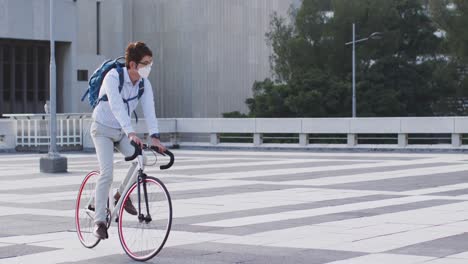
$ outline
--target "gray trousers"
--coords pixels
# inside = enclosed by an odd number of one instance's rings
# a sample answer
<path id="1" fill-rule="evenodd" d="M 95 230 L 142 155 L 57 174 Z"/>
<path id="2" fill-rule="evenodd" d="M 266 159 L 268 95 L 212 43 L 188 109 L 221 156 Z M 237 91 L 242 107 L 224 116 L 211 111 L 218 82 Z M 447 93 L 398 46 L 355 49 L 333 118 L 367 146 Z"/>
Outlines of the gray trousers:
<path id="1" fill-rule="evenodd" d="M 97 181 L 95 192 L 95 223 L 100 222 L 106 222 L 106 211 L 108 195 L 113 181 L 113 165 L 114 147 L 118 149 L 124 156 L 130 156 L 135 152 L 134 148 L 130 143 L 130 141 L 122 129 L 111 128 L 94 121 L 91 125 L 90 131 L 94 144 L 100 169 L 100 174 Z M 119 192 L 123 196 L 124 189 L 131 175 L 128 175 L 132 172 L 136 165 L 134 163 L 130 168 L 126 178 L 121 184 L 119 188 Z M 113 198 L 108 202 L 113 203 Z"/>

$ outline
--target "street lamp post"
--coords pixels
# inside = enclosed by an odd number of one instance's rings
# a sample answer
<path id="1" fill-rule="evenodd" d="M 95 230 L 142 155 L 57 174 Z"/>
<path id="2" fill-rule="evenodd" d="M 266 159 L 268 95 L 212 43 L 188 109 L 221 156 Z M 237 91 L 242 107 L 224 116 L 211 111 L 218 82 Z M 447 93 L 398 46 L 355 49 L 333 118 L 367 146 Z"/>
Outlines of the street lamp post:
<path id="1" fill-rule="evenodd" d="M 372 33 L 369 37 L 356 40 L 356 34 L 355 23 L 353 23 L 352 26 L 352 41 L 350 42 L 345 43 L 345 45 L 352 45 L 352 117 L 355 118 L 356 116 L 356 53 L 355 48 L 357 43 L 363 42 L 368 40 L 371 39 L 381 39 L 382 37 L 382 33 L 380 32 L 376 32 Z"/>
<path id="2" fill-rule="evenodd" d="M 57 150 L 56 141 L 57 128 L 56 107 L 56 75 L 55 52 L 54 12 L 53 5 L 54 0 L 50 0 L 50 117 L 49 119 L 50 143 L 48 155 L 40 158 L 40 171 L 48 173 L 65 172 L 67 171 L 67 159 L 59 154 Z"/>

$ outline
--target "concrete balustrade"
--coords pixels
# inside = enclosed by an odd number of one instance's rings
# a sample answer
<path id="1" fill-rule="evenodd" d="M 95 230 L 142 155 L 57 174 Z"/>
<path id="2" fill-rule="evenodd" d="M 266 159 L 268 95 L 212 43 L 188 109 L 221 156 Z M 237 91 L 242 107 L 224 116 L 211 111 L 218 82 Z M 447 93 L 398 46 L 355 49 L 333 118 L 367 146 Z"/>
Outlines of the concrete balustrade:
<path id="1" fill-rule="evenodd" d="M 13 150 L 15 146 L 16 136 L 16 122 L 13 120 L 6 119 L 2 120 L 0 118 L 0 150 Z"/>
<path id="2" fill-rule="evenodd" d="M 256 148 L 260 147 L 325 148 L 382 148 L 409 149 L 413 148 L 424 149 L 468 149 L 468 145 L 463 145 L 463 135 L 468 133 L 468 117 L 393 117 L 391 118 L 242 118 L 179 118 L 159 119 L 160 131 L 167 144 L 186 146 L 192 145 L 213 147 L 248 146 Z M 14 149 L 21 140 L 18 138 L 25 134 L 18 130 L 21 120 L 34 118 L 38 115 L 26 115 L 8 115 L 11 119 L 0 120 L 0 149 Z M 89 132 L 91 121 L 88 115 L 68 115 L 68 118 L 79 118 L 83 124 L 80 136 L 83 148 L 87 149 L 94 148 Z M 431 139 L 431 135 L 444 135 L 449 144 L 409 144 L 410 140 L 415 140 L 414 135 L 425 135 L 425 139 Z M 339 135 L 344 144 L 332 143 L 309 144 L 310 134 L 315 137 L 322 135 L 325 141 L 328 135 L 335 139 L 335 135 Z M 251 143 L 223 143 L 223 138 L 226 134 L 241 135 L 250 135 Z M 180 134 L 207 134 L 208 142 L 182 142 Z M 374 135 L 369 138 L 378 139 L 378 134 L 394 141 L 394 144 L 363 144 L 359 142 L 366 139 L 365 135 Z M 282 134 L 293 135 L 296 143 L 265 143 L 266 139 L 276 138 L 271 135 L 284 135 Z M 146 124 L 142 118 L 138 123 L 133 122 L 137 132 L 142 134 L 147 133 Z"/>

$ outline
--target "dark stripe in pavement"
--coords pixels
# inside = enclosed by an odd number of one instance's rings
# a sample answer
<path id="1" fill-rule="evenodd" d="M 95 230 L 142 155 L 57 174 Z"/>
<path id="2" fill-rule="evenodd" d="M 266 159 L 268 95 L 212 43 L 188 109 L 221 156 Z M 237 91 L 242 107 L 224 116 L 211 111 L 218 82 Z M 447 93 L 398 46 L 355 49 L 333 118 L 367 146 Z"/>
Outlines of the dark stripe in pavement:
<path id="1" fill-rule="evenodd" d="M 412 255 L 423 256 L 436 257 L 440 258 L 468 251 L 468 233 L 462 233 L 464 234 L 455 235 L 437 239 L 400 248 L 396 249 L 387 252 L 385 253 L 396 254 Z"/>
<path id="2" fill-rule="evenodd" d="M 296 227 L 338 221 L 368 217 L 393 213 L 420 209 L 449 204 L 458 203 L 464 201 L 448 200 L 431 200 L 398 205 L 394 205 L 376 208 L 367 209 L 330 214 L 279 221 L 273 221 L 265 223 L 254 224 L 228 228 L 222 227 L 215 227 L 191 225 L 180 226 L 181 231 L 198 232 L 203 232 L 234 235 L 249 235 L 262 232 L 270 231 L 274 231 Z"/>
<path id="3" fill-rule="evenodd" d="M 207 153 L 197 154 L 184 153 L 179 155 L 186 158 L 190 157 L 195 158 L 200 158 L 207 157 L 205 158 L 218 157 L 241 158 L 250 158 L 254 159 L 263 158 L 282 159 L 280 160 L 289 159 L 326 159 L 349 160 L 357 160 L 361 161 L 370 160 L 374 161 L 377 160 L 390 161 L 394 160 L 397 161 L 419 160 L 426 159 L 432 157 L 414 157 L 410 155 L 406 156 L 381 156 L 377 155 L 373 156 L 359 156 L 352 152 L 349 156 L 344 156 L 328 155 L 330 156 L 298 155 L 288 156 L 289 152 L 284 152 L 283 151 L 284 155 L 271 155 L 268 153 L 262 152 L 257 154 L 253 154 L 241 155 L 234 152 L 230 152 L 230 155 L 216 155 L 216 151 L 211 151 Z M 176 157 L 179 154 L 175 153 Z M 298 152 L 292 152 L 296 154 Z M 328 154 L 334 154 L 333 152 Z M 225 151 L 221 151 L 221 153 Z"/>
<path id="4" fill-rule="evenodd" d="M 252 209 L 229 212 L 194 216 L 175 218 L 173 224 L 176 226 L 180 224 L 184 225 L 223 220 L 227 219 L 245 217 L 268 214 L 273 214 L 298 210 L 303 210 L 342 205 L 364 202 L 376 201 L 403 197 L 404 196 L 390 195 L 367 195 L 357 197 L 343 198 L 328 200 L 296 204 L 289 205 L 275 206 Z"/>
<path id="5" fill-rule="evenodd" d="M 76 184 L 65 185 L 45 187 L 36 187 L 32 188 L 24 185 L 24 188 L 19 189 L 5 190 L 0 190 L 4 194 L 10 193 L 15 194 L 26 194 L 30 195 L 35 194 L 54 193 L 61 192 L 76 191 L 76 194 L 78 194 L 79 188 L 85 176 L 81 177 L 83 178 L 77 177 Z M 176 177 L 172 177 L 169 175 L 161 175 L 160 179 L 166 184 L 175 183 L 180 183 L 192 181 L 203 181 L 203 179 L 198 178 L 182 177 L 178 176 Z M 112 186 L 118 186 L 120 183 L 120 181 L 114 181 Z M 154 174 L 148 173 L 150 177 Z M 213 179 L 206 179 L 207 182 Z"/>
<path id="6" fill-rule="evenodd" d="M 61 232 L 70 230 L 74 228 L 74 217 L 50 216 L 27 214 L 18 214 L 16 215 L 0 216 L 0 227 L 2 227 L 1 233 L 5 235 L 15 236 L 24 235 L 32 235 L 48 233 Z"/>
<path id="7" fill-rule="evenodd" d="M 438 192 L 426 194 L 427 195 L 444 196 L 454 196 L 467 195 L 468 193 L 468 189 L 460 189 L 458 190 L 446 191 L 442 192 Z"/>
<path id="8" fill-rule="evenodd" d="M 366 255 L 368 253 L 345 251 L 314 249 L 300 249 L 281 247 L 275 247 L 218 243 L 212 242 L 206 242 L 165 248 L 152 260 L 156 263 L 175 264 L 224 264 L 228 263 L 257 264 L 261 263 L 276 264 L 292 263 L 297 264 L 320 264 L 349 259 Z M 109 256 L 74 262 L 78 264 L 94 264 L 111 263 L 115 264 L 132 263 L 126 256 L 118 254 Z"/>
<path id="9" fill-rule="evenodd" d="M 272 162 L 285 160 L 279 157 L 276 159 L 264 159 L 260 158 L 254 159 L 239 159 L 231 158 L 233 159 L 213 160 L 193 160 L 181 162 L 178 162 L 177 165 L 186 166 L 207 165 L 216 164 L 220 164 L 241 163 L 246 163 L 244 164 L 259 162 Z M 219 156 L 217 157 L 212 157 L 215 158 L 220 158 Z"/>
<path id="10" fill-rule="evenodd" d="M 208 197 L 223 195 L 242 194 L 256 192 L 274 191 L 281 190 L 299 188 L 309 188 L 308 186 L 300 185 L 279 185 L 257 184 L 253 184 L 249 185 L 235 186 L 209 188 L 192 190 L 180 191 L 171 191 L 169 186 L 168 189 L 170 193 L 173 200 L 184 199 L 188 199 Z"/>
<path id="11" fill-rule="evenodd" d="M 331 168 L 326 171 L 311 172 L 303 173 L 287 174 L 279 175 L 244 178 L 241 180 L 258 181 L 270 181 L 277 182 L 297 180 L 304 180 L 322 178 L 341 176 L 351 176 L 358 174 L 378 172 L 384 172 L 401 170 L 423 168 L 428 168 L 444 166 L 453 165 L 460 165 L 455 163 L 433 163 L 429 164 L 400 165 L 365 168 L 349 169 Z"/>
<path id="12" fill-rule="evenodd" d="M 468 183 L 468 170 L 455 172 L 443 173 L 415 176 L 392 178 L 377 180 L 364 181 L 348 183 L 328 185 L 316 186 L 317 188 L 359 190 L 367 190 L 390 191 L 400 192 L 430 188 L 463 183 Z"/>
<path id="13" fill-rule="evenodd" d="M 368 164 L 373 162 L 346 161 L 312 161 L 308 162 L 304 162 L 291 164 L 280 164 L 258 165 L 245 166 L 227 167 L 209 168 L 189 169 L 185 169 L 173 171 L 171 172 L 176 174 L 191 175 L 199 175 L 221 173 L 236 173 L 245 172 L 246 174 L 253 171 L 269 170 L 278 169 L 285 169 L 310 168 L 326 166 L 340 166 L 345 165 L 364 164 Z"/>
<path id="14" fill-rule="evenodd" d="M 168 188 L 172 200 L 187 199 L 209 197 L 220 195 L 239 194 L 243 193 L 260 192 L 273 191 L 297 188 L 309 188 L 301 185 L 279 185 L 257 184 L 252 184 L 252 185 L 225 187 L 199 189 L 182 191 L 171 191 L 169 186 Z M 75 208 L 75 196 L 71 199 L 67 197 L 67 200 L 50 201 L 38 203 L 17 203 L 9 201 L 10 202 L 0 202 L 0 206 L 23 208 L 36 208 L 41 209 L 64 210 L 71 210 Z M 76 190 L 77 195 L 79 186 L 73 186 L 72 190 Z M 162 182 L 167 183 L 166 178 Z M 119 183 L 115 183 L 114 186 L 118 186 Z M 60 192 L 65 190 L 60 189 Z"/>
<path id="15" fill-rule="evenodd" d="M 76 177 L 78 182 L 82 183 L 81 182 L 81 181 L 86 175 L 86 173 L 78 172 L 70 170 L 66 173 L 47 174 L 38 172 L 31 173 L 30 171 L 26 172 L 23 174 L 14 175 L 10 176 L 4 176 L 0 177 L 0 185 L 2 181 L 15 181 L 19 180 L 36 179 L 40 178 L 41 179 L 51 178 L 66 177 Z M 79 178 L 82 177 L 81 179 Z"/>
<path id="16" fill-rule="evenodd" d="M 58 248 L 44 247 L 40 246 L 36 246 L 24 244 L 17 244 L 19 245 L 4 246 L 0 247 L 0 259 L 4 259 L 22 256 L 39 253 L 44 252 L 52 251 L 57 250 L 61 250 Z M 39 259 L 38 262 L 40 262 Z"/>
<path id="17" fill-rule="evenodd" d="M 76 184 L 68 185 L 57 186 L 41 187 L 35 187 L 33 188 L 26 186 L 24 188 L 20 189 L 5 190 L 1 190 L 2 193 L 6 194 L 8 193 L 13 194 L 17 194 L 24 195 L 22 194 L 31 195 L 37 194 L 52 193 L 63 192 L 72 191 L 76 191 L 76 194 L 78 194 L 79 188 L 81 183 L 82 182 L 78 180 Z"/>
<path id="18" fill-rule="evenodd" d="M 4 202 L 0 202 L 0 206 L 19 208 L 43 209 L 54 210 L 74 210 L 76 202 L 74 198 L 73 200 L 68 200 L 52 201 L 37 203 L 26 203 Z"/>

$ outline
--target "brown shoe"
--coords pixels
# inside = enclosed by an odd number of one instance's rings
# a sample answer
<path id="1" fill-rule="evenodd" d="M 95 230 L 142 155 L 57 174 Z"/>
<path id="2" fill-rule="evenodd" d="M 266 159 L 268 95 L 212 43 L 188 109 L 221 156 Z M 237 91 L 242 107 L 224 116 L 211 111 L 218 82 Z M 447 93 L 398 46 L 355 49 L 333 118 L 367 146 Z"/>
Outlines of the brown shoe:
<path id="1" fill-rule="evenodd" d="M 129 197 L 124 206 L 125 211 L 130 214 L 133 215 L 137 215 L 138 213 L 135 207 L 134 207 L 132 202 Z M 117 193 L 114 196 L 115 201 L 115 205 L 116 205 L 121 196 L 119 192 L 115 192 Z"/>
<path id="2" fill-rule="evenodd" d="M 103 222 L 100 222 L 96 223 L 94 228 L 93 235 L 97 237 L 98 238 L 103 240 L 108 238 L 107 225 Z"/>

